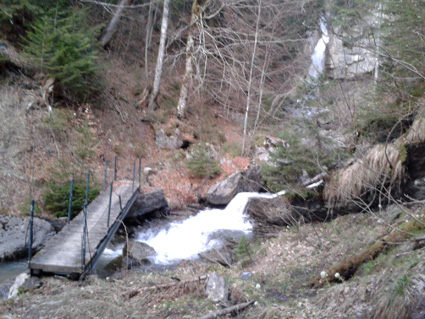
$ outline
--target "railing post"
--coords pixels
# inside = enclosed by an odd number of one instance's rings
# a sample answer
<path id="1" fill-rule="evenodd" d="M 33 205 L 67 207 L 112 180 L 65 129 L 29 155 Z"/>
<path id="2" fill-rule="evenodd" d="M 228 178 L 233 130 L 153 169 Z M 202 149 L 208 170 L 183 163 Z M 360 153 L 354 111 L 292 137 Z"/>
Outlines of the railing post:
<path id="1" fill-rule="evenodd" d="M 89 168 L 87 175 L 86 193 L 85 194 L 85 204 L 87 207 L 88 203 L 89 189 L 90 175 L 91 173 Z"/>
<path id="2" fill-rule="evenodd" d="M 73 196 L 74 180 L 74 178 L 71 179 L 70 194 L 69 198 L 68 213 L 68 224 L 70 223 L 71 217 L 72 204 Z"/>
<path id="3" fill-rule="evenodd" d="M 85 202 L 83 206 L 84 221 L 83 222 L 83 229 L 82 248 L 82 254 L 81 258 L 83 270 L 84 270 L 85 266 L 86 245 L 86 239 L 88 230 L 87 229 L 87 210 L 88 200 L 89 190 L 90 174 L 90 170 L 88 170 L 87 177 L 86 191 L 85 198 Z"/>
<path id="4" fill-rule="evenodd" d="M 30 231 L 29 238 L 29 242 L 28 257 L 28 261 L 30 261 L 32 257 L 32 253 L 33 235 L 33 228 L 34 210 L 35 202 L 33 199 L 31 202 L 30 225 L 29 226 L 29 233 Z"/>
<path id="5" fill-rule="evenodd" d="M 104 173 L 104 190 L 106 190 L 107 184 L 107 164 L 108 160 L 106 159 L 105 158 Z"/>
<path id="6" fill-rule="evenodd" d="M 138 170 L 139 178 L 139 189 L 140 191 L 141 183 L 141 157 L 139 157 L 139 172 Z"/>
<path id="7" fill-rule="evenodd" d="M 81 258 L 82 268 L 84 270 L 86 263 L 85 257 L 86 253 L 86 245 L 87 227 L 87 206 L 85 203 L 83 206 L 84 221 L 83 222 L 82 249 L 82 254 Z"/>
<path id="8" fill-rule="evenodd" d="M 108 211 L 107 222 L 107 226 L 109 229 L 110 219 L 111 204 L 112 194 L 113 186 L 113 182 L 110 183 L 110 189 L 109 202 Z"/>
<path id="9" fill-rule="evenodd" d="M 132 191 L 134 191 L 135 176 L 136 166 L 136 162 L 133 162 L 133 171 L 132 186 Z"/>
<path id="10" fill-rule="evenodd" d="M 117 156 L 115 156 L 114 163 L 114 181 L 117 180 Z"/>

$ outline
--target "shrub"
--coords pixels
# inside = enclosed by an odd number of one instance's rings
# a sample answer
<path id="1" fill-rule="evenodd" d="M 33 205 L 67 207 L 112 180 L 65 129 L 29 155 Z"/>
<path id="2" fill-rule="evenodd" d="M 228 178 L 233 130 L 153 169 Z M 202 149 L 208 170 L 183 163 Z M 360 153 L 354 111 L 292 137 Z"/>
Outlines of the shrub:
<path id="1" fill-rule="evenodd" d="M 312 177 L 335 165 L 341 154 L 335 151 L 327 151 L 324 145 L 329 145 L 330 141 L 325 140 L 316 135 L 318 147 L 316 148 L 302 143 L 300 138 L 296 133 L 288 132 L 283 132 L 280 137 L 290 146 L 285 146 L 280 142 L 274 151 L 270 151 L 271 165 L 263 164 L 261 170 L 264 178 L 271 191 L 279 191 L 283 189 L 288 188 L 288 184 L 300 184 L 300 177 L 306 174 Z"/>
<path id="2" fill-rule="evenodd" d="M 248 239 L 244 236 L 242 236 L 239 241 L 237 245 L 233 250 L 236 256 L 237 260 L 244 260 L 248 258 L 252 261 L 253 249 Z"/>
<path id="3" fill-rule="evenodd" d="M 193 147 L 189 158 L 186 163 L 186 166 L 191 172 L 194 177 L 203 178 L 210 178 L 220 174 L 221 170 L 215 157 L 214 152 L 211 145 L 206 144 L 198 144 Z"/>
<path id="4" fill-rule="evenodd" d="M 47 188 L 44 193 L 43 196 L 45 208 L 55 216 L 58 217 L 63 217 L 67 216 L 68 212 L 69 201 L 70 191 L 70 182 L 61 184 L 51 183 L 47 184 Z M 85 201 L 86 183 L 84 180 L 76 180 L 74 184 L 72 204 L 71 211 L 71 215 L 73 219 L 76 215 L 80 212 Z M 88 202 L 91 202 L 99 193 L 99 188 L 91 186 L 89 190 Z"/>

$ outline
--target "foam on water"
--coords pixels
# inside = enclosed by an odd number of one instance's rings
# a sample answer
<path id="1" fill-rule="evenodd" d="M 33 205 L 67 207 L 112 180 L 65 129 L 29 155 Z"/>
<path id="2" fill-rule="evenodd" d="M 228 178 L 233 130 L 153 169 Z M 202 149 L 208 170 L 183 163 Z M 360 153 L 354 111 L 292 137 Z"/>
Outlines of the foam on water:
<path id="1" fill-rule="evenodd" d="M 211 238 L 211 235 L 218 231 L 226 230 L 233 231 L 240 231 L 246 234 L 250 233 L 252 229 L 252 224 L 244 213 L 245 207 L 249 199 L 254 197 L 271 198 L 281 194 L 255 193 L 244 192 L 237 194 L 233 200 L 229 203 L 225 209 L 206 209 L 191 217 L 181 222 L 176 222 L 170 223 L 168 229 L 163 229 L 158 232 L 149 231 L 143 233 L 139 233 L 137 240 L 145 243 L 154 248 L 158 255 L 154 258 L 154 262 L 158 264 L 171 264 L 183 259 L 193 259 L 197 257 L 199 253 L 221 246 L 220 240 Z"/>

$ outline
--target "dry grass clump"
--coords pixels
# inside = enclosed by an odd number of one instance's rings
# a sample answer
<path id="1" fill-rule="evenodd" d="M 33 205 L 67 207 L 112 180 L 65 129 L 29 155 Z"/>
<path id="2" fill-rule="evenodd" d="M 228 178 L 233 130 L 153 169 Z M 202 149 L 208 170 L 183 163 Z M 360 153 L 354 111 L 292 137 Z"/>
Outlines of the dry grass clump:
<path id="1" fill-rule="evenodd" d="M 406 273 L 396 277 L 390 285 L 386 287 L 388 283 L 382 287 L 380 287 L 383 291 L 381 292 L 377 303 L 372 311 L 373 315 L 371 318 L 376 319 L 408 319 L 415 308 L 417 293 L 416 289 L 419 285 L 415 285 L 410 275 Z M 419 275 L 418 277 L 421 281 L 425 280 L 424 275 Z"/>
<path id="2" fill-rule="evenodd" d="M 425 117 L 420 117 L 416 119 L 415 119 L 405 139 L 405 142 L 409 144 L 415 143 L 419 143 L 425 141 Z"/>
<path id="3" fill-rule="evenodd" d="M 404 169 L 402 163 L 400 148 L 395 145 L 385 145 L 379 144 L 374 147 L 361 159 L 356 160 L 349 166 L 336 172 L 331 178 L 325 187 L 323 195 L 325 200 L 331 203 L 336 203 L 345 204 L 353 199 L 361 197 L 363 193 L 372 190 L 381 184 L 388 182 L 395 183 L 399 183 L 404 175 Z"/>

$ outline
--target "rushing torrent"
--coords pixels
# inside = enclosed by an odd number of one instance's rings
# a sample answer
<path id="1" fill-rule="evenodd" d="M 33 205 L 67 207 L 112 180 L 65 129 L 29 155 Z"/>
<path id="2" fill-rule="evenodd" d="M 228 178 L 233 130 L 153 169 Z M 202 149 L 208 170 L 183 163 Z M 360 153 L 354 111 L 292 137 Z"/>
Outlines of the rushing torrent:
<path id="1" fill-rule="evenodd" d="M 218 247 L 222 244 L 220 240 L 210 236 L 219 231 L 237 231 L 249 234 L 252 229 L 252 224 L 244 214 L 245 207 L 249 199 L 254 197 L 273 198 L 279 194 L 257 193 L 251 193 L 245 192 L 237 194 L 233 200 L 229 203 L 225 209 L 208 209 L 201 211 L 196 215 L 189 218 L 181 222 L 173 222 L 168 225 L 167 229 L 163 229 L 158 232 L 150 231 L 139 234 L 137 240 L 145 243 L 154 248 L 158 254 L 153 261 L 157 264 L 171 264 L 183 259 L 193 259 L 197 257 L 199 253 Z"/>

